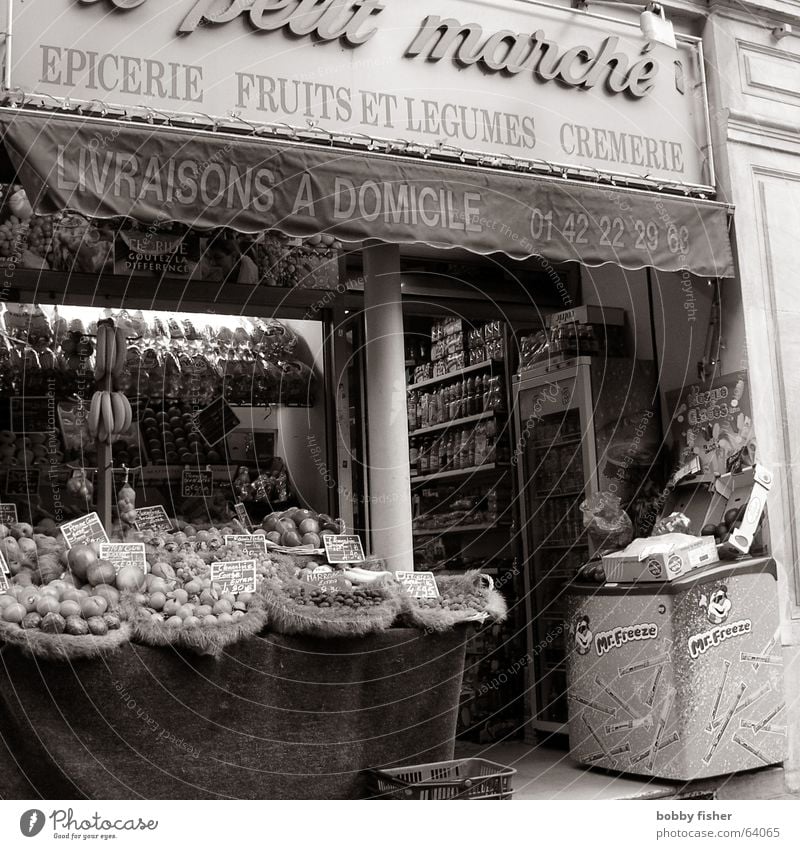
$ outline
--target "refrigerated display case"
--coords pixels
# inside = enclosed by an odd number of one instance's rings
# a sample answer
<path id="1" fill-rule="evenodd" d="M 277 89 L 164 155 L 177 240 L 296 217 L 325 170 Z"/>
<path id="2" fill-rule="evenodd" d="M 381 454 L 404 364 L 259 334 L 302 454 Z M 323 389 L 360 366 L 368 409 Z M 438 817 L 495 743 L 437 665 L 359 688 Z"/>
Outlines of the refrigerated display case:
<path id="1" fill-rule="evenodd" d="M 653 411 L 655 379 L 651 362 L 622 358 L 580 357 L 522 370 L 514 383 L 514 411 L 517 440 L 511 459 L 517 470 L 527 618 L 529 720 L 526 724 L 526 739 L 533 742 L 539 732 L 567 732 L 565 585 L 593 553 L 584 531 L 580 506 L 585 498 L 601 490 L 614 491 L 625 503 L 650 465 L 658 445 L 657 424 Z"/>

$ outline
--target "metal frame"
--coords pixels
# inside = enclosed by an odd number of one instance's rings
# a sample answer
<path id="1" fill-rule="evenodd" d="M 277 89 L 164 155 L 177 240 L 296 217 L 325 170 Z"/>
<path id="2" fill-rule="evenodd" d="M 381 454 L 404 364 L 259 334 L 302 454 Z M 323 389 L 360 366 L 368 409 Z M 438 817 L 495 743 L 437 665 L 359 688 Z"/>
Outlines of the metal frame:
<path id="1" fill-rule="evenodd" d="M 581 448 L 587 494 L 597 492 L 597 462 L 594 429 L 591 414 L 592 409 L 591 358 L 581 357 L 569 361 L 561 367 L 555 365 L 523 373 L 513 386 L 514 422 L 519 446 L 525 432 L 520 399 L 521 393 L 554 383 L 572 381 L 575 387 L 568 404 L 563 405 L 564 410 L 578 409 L 581 438 Z M 518 498 L 523 555 L 523 569 L 527 631 L 526 637 L 528 656 L 534 657 L 534 635 L 533 622 L 536 617 L 532 565 L 539 558 L 537 541 L 534 537 L 533 517 L 530 513 L 528 499 L 530 480 L 523 453 L 517 461 Z M 526 689 L 530 714 L 526 721 L 526 738 L 530 732 L 567 733 L 567 724 L 538 719 L 539 707 L 536 694 L 536 662 L 526 667 Z"/>

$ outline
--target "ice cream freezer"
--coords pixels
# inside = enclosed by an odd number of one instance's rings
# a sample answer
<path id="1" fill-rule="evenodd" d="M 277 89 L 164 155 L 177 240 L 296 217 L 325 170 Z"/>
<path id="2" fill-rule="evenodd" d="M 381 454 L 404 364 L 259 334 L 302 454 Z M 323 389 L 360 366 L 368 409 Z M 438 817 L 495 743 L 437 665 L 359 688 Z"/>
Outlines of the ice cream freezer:
<path id="1" fill-rule="evenodd" d="M 666 779 L 689 780 L 725 774 L 782 762 L 786 744 L 786 717 L 783 693 L 776 564 L 770 558 L 752 558 L 701 567 L 671 582 L 571 586 L 567 600 L 569 643 L 567 674 L 571 757 L 582 764 Z"/>

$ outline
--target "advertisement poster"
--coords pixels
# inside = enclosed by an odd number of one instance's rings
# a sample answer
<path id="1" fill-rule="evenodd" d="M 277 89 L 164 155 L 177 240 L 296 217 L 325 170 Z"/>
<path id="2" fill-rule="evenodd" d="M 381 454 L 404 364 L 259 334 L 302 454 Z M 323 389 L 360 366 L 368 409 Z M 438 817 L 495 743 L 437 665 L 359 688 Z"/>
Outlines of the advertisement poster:
<path id="1" fill-rule="evenodd" d="M 698 383 L 667 394 L 668 409 L 673 413 L 670 431 L 674 441 L 676 465 L 683 465 L 697 456 L 703 475 L 718 475 L 738 471 L 755 463 L 757 445 L 753 425 L 747 371 L 743 371 L 715 377 L 703 384 Z"/>

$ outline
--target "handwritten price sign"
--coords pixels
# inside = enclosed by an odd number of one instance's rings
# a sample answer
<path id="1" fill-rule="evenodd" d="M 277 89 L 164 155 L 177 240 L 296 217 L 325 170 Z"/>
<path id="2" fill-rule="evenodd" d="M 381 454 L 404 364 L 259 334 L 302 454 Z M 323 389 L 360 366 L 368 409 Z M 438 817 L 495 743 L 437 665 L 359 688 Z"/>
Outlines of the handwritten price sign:
<path id="1" fill-rule="evenodd" d="M 109 539 L 97 513 L 93 512 L 87 515 L 61 525 L 60 529 L 69 550 L 75 545 L 95 542 L 108 543 Z"/>
<path id="2" fill-rule="evenodd" d="M 243 592 L 256 592 L 256 562 L 252 560 L 243 560 L 211 563 L 211 576 L 212 582 L 218 584 L 222 592 L 237 594 Z"/>

